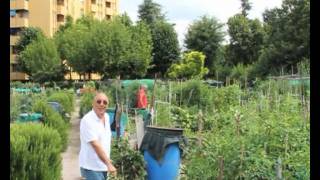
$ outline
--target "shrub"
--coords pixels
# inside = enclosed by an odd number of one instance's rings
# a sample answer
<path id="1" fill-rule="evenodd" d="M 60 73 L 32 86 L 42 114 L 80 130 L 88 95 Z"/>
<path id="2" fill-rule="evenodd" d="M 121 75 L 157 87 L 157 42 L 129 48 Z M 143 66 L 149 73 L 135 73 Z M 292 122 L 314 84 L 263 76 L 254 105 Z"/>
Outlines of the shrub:
<path id="1" fill-rule="evenodd" d="M 61 141 L 58 131 L 51 128 L 44 126 L 41 124 L 28 123 L 26 124 L 14 124 L 16 123 L 10 125 L 10 179 L 14 180 L 18 180 L 41 179 L 52 180 L 61 179 L 61 158 L 60 153 L 61 145 Z"/>
<path id="2" fill-rule="evenodd" d="M 80 109 L 79 113 L 80 117 L 81 118 L 88 112 L 92 109 L 92 101 L 94 97 L 94 94 L 92 93 L 85 93 L 81 96 L 80 101 Z"/>
<path id="3" fill-rule="evenodd" d="M 72 92 L 68 91 L 60 91 L 58 92 L 53 93 L 48 97 L 48 101 L 55 101 L 61 104 L 65 112 L 70 113 L 73 111 L 74 107 L 74 98 L 73 100 L 74 94 Z"/>
<path id="4" fill-rule="evenodd" d="M 68 127 L 63 119 L 58 112 L 56 112 L 44 101 L 40 99 L 41 100 L 38 100 L 34 103 L 33 108 L 34 112 L 37 112 L 42 114 L 44 118 L 44 125 L 52 128 L 57 130 L 59 132 L 61 140 L 62 150 L 61 148 L 62 151 L 66 149 L 68 141 Z"/>
<path id="5" fill-rule="evenodd" d="M 130 148 L 129 145 L 128 140 L 124 139 L 119 139 L 121 140 L 116 140 L 113 144 L 111 152 L 111 156 L 113 160 L 114 166 L 118 169 L 117 174 L 118 177 L 123 177 L 120 179 L 125 179 L 138 180 L 145 179 L 146 174 L 144 157 L 143 156 L 139 151 L 136 151 Z"/>

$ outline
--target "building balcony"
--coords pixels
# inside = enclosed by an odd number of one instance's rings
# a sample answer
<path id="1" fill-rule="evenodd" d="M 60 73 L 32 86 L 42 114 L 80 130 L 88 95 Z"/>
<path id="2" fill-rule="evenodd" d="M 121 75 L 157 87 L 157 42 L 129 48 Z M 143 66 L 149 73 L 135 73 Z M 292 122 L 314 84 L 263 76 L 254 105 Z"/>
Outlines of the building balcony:
<path id="1" fill-rule="evenodd" d="M 57 29 L 62 25 L 64 25 L 66 23 L 62 21 L 60 23 L 58 20 L 57 25 Z"/>
<path id="2" fill-rule="evenodd" d="M 28 80 L 29 78 L 30 77 L 26 74 L 21 72 L 10 72 L 10 80 Z"/>
<path id="3" fill-rule="evenodd" d="M 10 36 L 10 45 L 15 45 L 17 43 L 19 36 Z"/>
<path id="4" fill-rule="evenodd" d="M 65 15 L 66 13 L 66 7 L 63 5 L 57 5 L 57 14 L 60 14 Z"/>
<path id="5" fill-rule="evenodd" d="M 20 18 L 22 17 L 11 17 L 10 20 L 10 27 L 28 27 L 29 24 L 28 19 L 29 18 L 24 17 Z"/>
<path id="6" fill-rule="evenodd" d="M 29 8 L 29 2 L 26 0 L 13 0 L 15 1 L 10 1 L 10 9 L 23 9 L 28 10 Z"/>
<path id="7" fill-rule="evenodd" d="M 17 55 L 15 54 L 10 53 L 10 64 L 14 64 L 17 63 Z"/>
<path id="8" fill-rule="evenodd" d="M 97 5 L 93 4 L 91 4 L 91 11 L 96 12 L 97 12 L 98 8 Z"/>
<path id="9" fill-rule="evenodd" d="M 114 13 L 113 9 L 109 8 L 106 8 L 105 11 L 106 16 L 107 15 L 111 15 L 111 17 Z"/>

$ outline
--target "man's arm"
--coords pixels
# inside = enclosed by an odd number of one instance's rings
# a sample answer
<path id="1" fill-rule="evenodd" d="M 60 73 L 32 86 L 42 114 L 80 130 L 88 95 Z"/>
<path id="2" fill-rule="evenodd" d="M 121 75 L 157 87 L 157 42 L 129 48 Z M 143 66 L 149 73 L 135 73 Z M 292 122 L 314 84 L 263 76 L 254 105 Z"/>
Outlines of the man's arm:
<path id="1" fill-rule="evenodd" d="M 106 165 L 108 169 L 108 172 L 113 173 L 117 172 L 116 171 L 116 169 L 113 165 L 111 161 L 107 156 L 101 146 L 101 144 L 96 140 L 91 141 L 90 143 L 96 152 L 99 157 Z"/>

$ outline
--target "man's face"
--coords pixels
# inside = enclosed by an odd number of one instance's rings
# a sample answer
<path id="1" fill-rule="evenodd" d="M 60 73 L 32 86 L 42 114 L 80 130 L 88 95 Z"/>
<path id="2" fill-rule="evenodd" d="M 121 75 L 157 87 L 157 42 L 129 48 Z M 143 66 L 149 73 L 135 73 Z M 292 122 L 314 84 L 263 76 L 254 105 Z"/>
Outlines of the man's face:
<path id="1" fill-rule="evenodd" d="M 108 98 L 103 94 L 99 94 L 94 98 L 93 105 L 93 109 L 98 116 L 98 117 L 102 118 L 104 114 L 108 104 Z"/>

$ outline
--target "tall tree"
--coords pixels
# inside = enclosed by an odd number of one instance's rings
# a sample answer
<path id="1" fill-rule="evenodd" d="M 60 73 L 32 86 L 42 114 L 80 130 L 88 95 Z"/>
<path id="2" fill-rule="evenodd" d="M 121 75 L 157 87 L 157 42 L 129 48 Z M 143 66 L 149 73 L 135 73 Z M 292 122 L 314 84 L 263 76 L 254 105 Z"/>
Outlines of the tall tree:
<path id="1" fill-rule="evenodd" d="M 175 62 L 179 59 L 180 53 L 180 51 L 178 39 L 176 31 L 174 29 L 173 25 L 166 22 L 160 21 L 159 21 L 154 24 L 152 31 L 153 48 L 152 53 L 153 51 L 153 60 L 151 64 L 151 67 L 148 73 L 150 75 L 152 75 L 156 73 L 162 75 L 164 75 L 167 70 L 171 65 L 171 64 Z"/>
<path id="2" fill-rule="evenodd" d="M 152 1 L 153 0 L 144 0 L 142 4 L 138 6 L 138 18 L 143 21 L 145 21 L 146 24 L 151 25 L 160 20 L 163 21 L 165 20 L 165 15 L 161 13 L 161 5 Z"/>
<path id="3" fill-rule="evenodd" d="M 20 32 L 20 37 L 16 45 L 16 46 L 18 53 L 17 60 L 18 58 L 18 64 L 19 70 L 28 74 L 30 74 L 30 72 L 28 68 L 26 68 L 26 65 L 22 59 L 21 61 L 20 54 L 31 42 L 32 42 L 41 38 L 44 38 L 45 36 L 43 32 L 40 28 L 36 27 L 27 27 Z"/>
<path id="4" fill-rule="evenodd" d="M 61 59 L 66 59 L 68 65 L 72 67 L 75 72 L 81 74 L 97 72 L 96 66 L 102 66 L 102 64 L 97 63 L 91 58 L 94 52 L 88 51 L 88 46 L 92 43 L 91 38 L 90 28 L 94 27 L 93 23 L 85 17 L 78 21 L 74 25 L 67 29 L 65 29 L 63 33 L 59 33 L 59 35 L 55 36 L 55 40 L 56 40 Z M 93 63 L 95 65 L 93 68 Z"/>
<path id="5" fill-rule="evenodd" d="M 242 11 L 241 12 L 243 16 L 247 17 L 248 13 L 248 11 L 250 11 L 252 7 L 250 2 L 248 1 L 250 0 L 241 0 L 241 7 Z"/>
<path id="6" fill-rule="evenodd" d="M 226 51 L 226 58 L 229 63 L 235 65 L 239 63 L 246 64 L 250 64 L 257 61 L 259 56 L 259 51 L 261 50 L 263 43 L 264 33 L 262 25 L 258 19 L 253 20 L 247 19 L 244 15 L 240 14 L 236 14 L 236 15 L 230 18 L 227 23 L 228 25 L 228 32 L 230 36 L 230 43 Z"/>
<path id="7" fill-rule="evenodd" d="M 220 47 L 224 37 L 224 33 L 222 29 L 223 25 L 223 24 L 218 22 L 216 18 L 207 16 L 203 16 L 198 20 L 197 20 L 190 25 L 188 29 L 187 33 L 185 37 L 185 42 L 187 49 L 199 51 L 204 53 L 206 57 L 205 61 L 205 65 L 209 70 L 209 74 L 212 75 L 215 73 L 213 72 L 214 66 L 214 62 L 217 61 L 217 54 L 219 47 Z"/>
<path id="8" fill-rule="evenodd" d="M 126 57 L 128 64 L 122 67 L 126 67 L 122 70 L 123 74 L 122 77 L 133 78 L 141 78 L 145 76 L 147 72 L 149 66 L 151 62 L 152 54 L 152 36 L 149 27 L 143 22 L 139 22 L 134 26 L 130 27 L 131 36 L 129 48 L 129 53 L 127 57 Z"/>
<path id="9" fill-rule="evenodd" d="M 266 10 L 263 14 L 265 24 L 264 26 L 266 30 L 267 34 L 265 44 L 262 53 L 256 66 L 256 72 L 261 75 L 266 75 L 270 73 L 267 70 L 273 69 L 274 73 L 278 74 L 283 70 L 291 73 L 292 66 L 296 72 L 296 64 L 305 59 L 310 59 L 310 0 L 284 0 L 281 8 L 275 8 L 270 10 Z"/>
<path id="10" fill-rule="evenodd" d="M 152 58 L 151 67 L 148 71 L 148 76 L 153 77 L 154 74 L 157 73 L 161 76 L 165 74 L 165 73 L 172 63 L 178 59 L 180 55 L 180 51 L 177 33 L 176 33 L 172 24 L 166 22 L 165 15 L 161 11 L 161 5 L 156 3 L 151 0 L 145 0 L 139 7 L 138 14 L 139 20 L 145 22 L 149 27 L 151 31 L 152 37 L 152 46 L 153 44 L 152 53 Z"/>
<path id="11" fill-rule="evenodd" d="M 64 78 L 63 67 L 62 63 L 60 59 L 56 46 L 53 40 L 43 37 L 34 41 L 25 48 L 21 53 L 21 60 L 25 63 L 26 67 L 30 73 L 31 79 L 37 82 L 43 82 L 48 81 L 61 80 Z"/>

